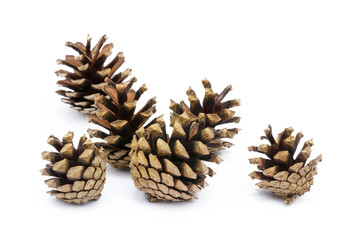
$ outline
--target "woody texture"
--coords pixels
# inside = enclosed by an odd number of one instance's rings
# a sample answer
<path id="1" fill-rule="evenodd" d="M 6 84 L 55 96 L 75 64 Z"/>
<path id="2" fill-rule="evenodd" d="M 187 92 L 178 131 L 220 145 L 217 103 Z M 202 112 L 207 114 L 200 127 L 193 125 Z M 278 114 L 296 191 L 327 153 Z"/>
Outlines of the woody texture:
<path id="1" fill-rule="evenodd" d="M 102 95 L 95 99 L 97 110 L 95 115 L 88 115 L 88 121 L 103 127 L 105 131 L 94 129 L 88 129 L 89 136 L 101 139 L 105 141 L 96 143 L 98 146 L 102 146 L 107 157 L 107 160 L 110 165 L 116 168 L 125 168 L 129 167 L 130 159 L 129 153 L 131 149 L 130 145 L 132 138 L 136 131 L 143 126 L 146 122 L 156 111 L 155 104 L 156 102 L 155 97 L 148 100 L 142 108 L 135 113 L 137 102 L 141 96 L 147 89 L 145 85 L 142 85 L 136 92 L 131 86 L 138 80 L 134 76 L 131 80 L 120 83 L 116 83 L 110 80 L 108 82 L 104 89 L 106 96 Z"/>
<path id="2" fill-rule="evenodd" d="M 308 160 L 312 151 L 311 147 L 314 145 L 312 139 L 305 142 L 297 156 L 294 156 L 300 141 L 303 136 L 301 132 L 297 133 L 295 137 L 291 133 L 295 130 L 291 127 L 287 128 L 277 136 L 277 139 L 273 138 L 271 125 L 269 125 L 261 139 L 265 139 L 269 141 L 270 145 L 266 144 L 262 144 L 257 147 L 253 146 L 249 147 L 249 151 L 254 151 L 266 155 L 265 159 L 264 157 L 251 158 L 249 159 L 251 164 L 256 164 L 259 171 L 254 171 L 249 176 L 253 179 L 257 179 L 261 181 L 256 184 L 260 188 L 269 190 L 274 194 L 284 199 L 286 204 L 289 204 L 295 200 L 297 196 L 300 196 L 309 191 L 311 186 L 313 183 L 313 178 L 317 173 L 317 164 L 322 161 L 322 154 L 307 163 Z"/>
<path id="3" fill-rule="evenodd" d="M 158 200 L 178 202 L 195 199 L 195 194 L 207 186 L 206 177 L 211 176 L 215 174 L 211 168 L 207 166 L 206 162 L 210 162 L 219 164 L 222 160 L 219 156 L 210 152 L 208 145 L 215 136 L 213 129 L 205 126 L 205 120 L 199 121 L 186 117 L 187 113 L 183 113 L 183 122 L 181 125 L 178 121 L 173 124 L 173 131 L 170 137 L 167 135 L 164 121 L 161 117 L 154 120 L 152 124 L 146 128 L 139 129 L 134 136 L 132 143 L 131 160 L 131 175 L 135 185 L 139 190 L 144 192 L 147 199 L 152 202 Z"/>
<path id="4" fill-rule="evenodd" d="M 240 105 L 240 100 L 238 99 L 223 101 L 223 100 L 232 89 L 231 85 L 227 86 L 221 93 L 215 93 L 212 89 L 211 83 L 206 79 L 202 81 L 202 83 L 205 89 L 205 93 L 202 103 L 197 96 L 194 90 L 191 89 L 191 86 L 187 91 L 188 99 L 190 103 L 190 107 L 183 101 L 177 103 L 171 100 L 170 108 L 173 112 L 171 114 L 171 126 L 175 122 L 179 122 L 180 115 L 185 112 L 190 113 L 196 116 L 205 117 L 205 123 L 206 127 L 214 128 L 216 137 L 220 139 L 225 138 L 233 138 L 239 132 L 239 128 L 229 128 L 231 129 L 224 128 L 220 129 L 216 127 L 228 123 L 238 123 L 241 117 L 235 116 L 235 111 L 229 109 Z M 222 141 L 222 146 L 216 149 L 212 149 L 212 151 L 218 151 L 232 146 L 233 144 L 227 141 Z"/>
<path id="5" fill-rule="evenodd" d="M 50 162 L 45 168 L 41 170 L 42 175 L 51 176 L 51 178 L 45 181 L 48 187 L 54 189 L 47 192 L 51 195 L 66 202 L 81 204 L 86 203 L 91 200 L 95 200 L 99 199 L 106 180 L 106 158 L 102 150 L 96 147 L 91 141 L 87 139 L 85 135 L 81 137 L 77 148 L 74 147 L 73 141 L 73 133 L 71 131 L 64 136 L 62 141 L 52 135 L 48 138 L 48 143 L 53 146 L 56 150 L 55 152 L 46 151 L 42 153 L 42 158 Z"/>
<path id="6" fill-rule="evenodd" d="M 56 83 L 65 89 L 55 91 L 63 97 L 61 101 L 70 105 L 74 109 L 85 114 L 95 114 L 96 108 L 94 101 L 96 97 L 106 94 L 101 90 L 107 83 L 107 79 L 111 79 L 115 83 L 120 83 L 126 79 L 131 74 L 131 70 L 127 68 L 124 72 L 115 73 L 124 62 L 124 57 L 122 52 L 118 53 L 109 63 L 105 64 L 105 62 L 112 53 L 113 44 L 111 43 L 104 45 L 107 38 L 104 34 L 93 48 L 91 45 L 91 38 L 88 36 L 86 44 L 79 42 L 74 43 L 66 42 L 66 46 L 67 46 L 78 52 L 79 56 L 67 55 L 64 60 L 58 59 L 57 63 L 69 67 L 72 71 L 63 70 L 59 70 L 55 73 L 64 79 Z"/>

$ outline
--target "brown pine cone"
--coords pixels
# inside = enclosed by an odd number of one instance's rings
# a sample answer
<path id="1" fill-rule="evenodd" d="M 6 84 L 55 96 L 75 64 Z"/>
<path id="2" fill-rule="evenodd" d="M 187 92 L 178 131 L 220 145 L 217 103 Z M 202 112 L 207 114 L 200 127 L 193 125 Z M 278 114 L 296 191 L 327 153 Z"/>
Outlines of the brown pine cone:
<path id="1" fill-rule="evenodd" d="M 70 132 L 64 136 L 62 141 L 52 135 L 48 138 L 48 143 L 54 147 L 58 152 L 49 152 L 47 151 L 42 153 L 42 158 L 50 162 L 45 168 L 41 170 L 42 175 L 51 176 L 53 177 L 45 181 L 49 188 L 55 188 L 47 193 L 66 202 L 79 204 L 86 203 L 90 200 L 95 200 L 99 199 L 106 180 L 106 158 L 102 150 L 96 147 L 91 141 L 87 139 L 85 135 L 81 137 L 77 149 L 74 146 L 72 141 L 73 137 L 73 132 Z"/>
<path id="2" fill-rule="evenodd" d="M 185 112 L 191 113 L 200 118 L 205 117 L 206 127 L 216 128 L 219 125 L 230 123 L 237 123 L 240 121 L 240 117 L 235 116 L 235 111 L 229 109 L 240 105 L 240 99 L 231 100 L 223 102 L 223 100 L 226 96 L 232 89 L 231 85 L 228 86 L 219 94 L 213 92 L 211 85 L 209 81 L 205 79 L 202 82 L 205 89 L 205 94 L 202 105 L 196 94 L 191 88 L 187 91 L 188 99 L 190 103 L 190 108 L 183 100 L 179 104 L 171 100 L 170 108 L 173 112 L 171 114 L 171 127 L 175 122 L 179 121 L 180 115 Z M 229 129 L 224 128 L 222 129 L 215 129 L 217 139 L 218 138 L 232 138 L 238 133 L 239 129 L 235 128 Z M 212 149 L 215 151 L 221 150 L 225 147 L 231 147 L 233 144 L 229 142 L 223 141 L 223 146 L 219 149 Z"/>
<path id="3" fill-rule="evenodd" d="M 112 61 L 105 65 L 104 64 L 106 60 L 112 53 L 113 43 L 103 45 L 107 38 L 105 34 L 91 50 L 91 38 L 88 36 L 86 45 L 79 42 L 75 43 L 67 42 L 66 46 L 70 47 L 79 53 L 79 56 L 67 55 L 65 60 L 57 60 L 57 64 L 62 64 L 73 69 L 73 71 L 60 70 L 56 72 L 57 75 L 66 79 L 56 82 L 61 86 L 69 90 L 59 90 L 55 92 L 65 97 L 60 100 L 65 103 L 70 104 L 73 109 L 85 114 L 95 114 L 96 108 L 94 104 L 94 99 L 99 96 L 105 94 L 102 90 L 109 78 L 116 83 L 121 83 L 131 74 L 131 70 L 127 69 L 123 72 L 115 74 L 117 70 L 124 62 L 124 58 L 123 53 L 119 52 Z"/>
<path id="4" fill-rule="evenodd" d="M 99 130 L 91 129 L 88 130 L 90 136 L 103 139 L 106 142 L 100 142 L 95 144 L 103 147 L 108 158 L 108 163 L 115 168 L 125 168 L 129 166 L 130 158 L 128 154 L 130 150 L 130 144 L 135 131 L 142 127 L 151 116 L 156 112 L 155 103 L 156 103 L 155 98 L 150 99 L 139 111 L 135 113 L 136 104 L 140 97 L 147 89 L 145 85 L 141 86 L 137 91 L 131 88 L 133 83 L 137 81 L 135 77 L 130 80 L 122 83 L 116 84 L 110 80 L 108 85 L 104 87 L 104 92 L 108 95 L 96 97 L 95 103 L 98 108 L 95 115 L 88 115 L 89 121 L 101 126 L 107 130 L 107 133 Z"/>
<path id="5" fill-rule="evenodd" d="M 131 175 L 136 187 L 140 190 L 146 193 L 146 196 L 149 201 L 161 200 L 168 201 L 182 201 L 194 199 L 197 192 L 207 186 L 206 180 L 206 176 L 212 176 L 216 173 L 204 163 L 207 162 L 214 162 L 218 164 L 223 160 L 220 157 L 210 152 L 208 146 L 215 136 L 214 132 L 211 128 L 205 127 L 205 121 L 191 120 L 190 116 L 186 118 L 187 113 L 183 113 L 183 124 L 175 122 L 173 128 L 173 132 L 170 139 L 166 132 L 165 124 L 162 118 L 158 118 L 155 123 L 146 128 L 142 128 L 137 131 L 133 138 L 131 156 Z"/>
<path id="6" fill-rule="evenodd" d="M 312 140 L 306 141 L 299 154 L 295 157 L 294 155 L 300 140 L 304 136 L 300 131 L 295 137 L 291 135 L 294 130 L 292 127 L 287 128 L 279 134 L 276 140 L 273 138 L 271 124 L 269 128 L 264 130 L 266 136 L 262 136 L 261 139 L 267 139 L 271 145 L 263 144 L 257 147 L 253 146 L 249 147 L 249 151 L 254 151 L 265 154 L 267 158 L 258 157 L 249 159 L 251 164 L 256 164 L 260 171 L 254 171 L 249 176 L 253 179 L 262 180 L 256 184 L 261 188 L 266 189 L 285 200 L 286 204 L 289 204 L 294 201 L 297 196 L 300 196 L 309 191 L 311 186 L 313 183 L 313 178 L 317 173 L 317 164 L 322 161 L 322 155 L 319 156 L 306 164 L 307 159 L 309 158 L 312 150 L 313 142 Z"/>

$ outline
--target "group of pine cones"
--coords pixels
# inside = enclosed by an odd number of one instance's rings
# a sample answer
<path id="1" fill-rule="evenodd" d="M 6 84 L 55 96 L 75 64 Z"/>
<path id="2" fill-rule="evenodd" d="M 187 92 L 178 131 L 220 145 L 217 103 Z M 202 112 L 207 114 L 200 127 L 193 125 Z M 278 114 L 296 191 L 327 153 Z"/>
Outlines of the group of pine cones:
<path id="1" fill-rule="evenodd" d="M 53 177 L 44 182 L 52 189 L 48 193 L 63 201 L 80 204 L 100 198 L 106 179 L 106 164 L 109 163 L 112 167 L 124 169 L 129 168 L 135 187 L 144 192 L 147 199 L 152 202 L 157 200 L 172 201 L 182 201 L 196 199 L 195 194 L 207 186 L 206 178 L 215 174 L 206 162 L 220 164 L 223 160 L 218 156 L 218 152 L 233 145 L 224 139 L 233 137 L 239 132 L 237 128 L 220 128 L 219 125 L 230 123 L 238 123 L 240 119 L 231 108 L 241 105 L 239 100 L 222 101 L 232 89 L 230 84 L 219 94 L 214 92 L 208 79 L 202 81 L 205 91 L 202 102 L 191 88 L 187 91 L 189 106 L 182 100 L 179 104 L 171 100 L 170 108 L 171 112 L 170 124 L 172 131 L 169 136 L 163 117 L 159 116 L 149 120 L 156 111 L 155 97 L 148 100 L 140 110 L 135 111 L 138 100 L 147 89 L 145 85 L 136 90 L 132 88 L 137 79 L 133 77 L 128 79 L 131 74 L 131 69 L 116 73 L 124 62 L 123 53 L 119 53 L 109 63 L 104 64 L 112 52 L 113 44 L 104 44 L 108 37 L 104 36 L 91 48 L 91 37 L 87 38 L 86 44 L 66 42 L 66 45 L 78 52 L 78 56 L 68 55 L 57 63 L 70 67 L 72 71 L 60 70 L 55 73 L 65 79 L 56 82 L 65 89 L 56 92 L 63 96 L 62 102 L 69 104 L 74 109 L 87 115 L 89 121 L 101 126 L 105 130 L 89 129 L 88 134 L 103 141 L 92 143 L 85 135 L 81 137 L 76 149 L 73 142 L 73 131 L 68 133 L 60 140 L 51 134 L 47 142 L 55 148 L 56 152 L 42 152 L 42 158 L 50 162 L 41 172 L 44 175 Z M 258 147 L 249 147 L 249 151 L 255 151 L 265 154 L 267 158 L 251 158 L 250 163 L 257 164 L 259 170 L 250 174 L 250 178 L 262 180 L 256 184 L 261 188 L 269 190 L 289 204 L 297 197 L 308 191 L 313 183 L 313 176 L 317 173 L 316 166 L 321 160 L 321 155 L 306 164 L 311 152 L 312 140 L 306 141 L 298 156 L 293 156 L 302 137 L 301 131 L 294 138 L 292 127 L 287 128 L 274 139 L 270 125 L 261 139 L 267 139 L 271 145 L 262 144 Z"/>

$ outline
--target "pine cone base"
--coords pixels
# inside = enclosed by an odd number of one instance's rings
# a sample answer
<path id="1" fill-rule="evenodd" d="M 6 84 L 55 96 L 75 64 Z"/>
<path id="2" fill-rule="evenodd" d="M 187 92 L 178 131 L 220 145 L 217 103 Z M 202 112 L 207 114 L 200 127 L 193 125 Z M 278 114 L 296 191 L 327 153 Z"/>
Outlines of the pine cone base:
<path id="1" fill-rule="evenodd" d="M 91 114 L 95 114 L 96 112 L 96 106 L 94 104 L 90 103 L 91 104 L 90 107 L 85 107 L 87 108 L 77 106 L 72 103 L 71 102 L 64 99 L 61 99 L 61 101 L 70 105 L 70 108 L 75 110 L 81 113 L 86 115 Z"/>
<path id="2" fill-rule="evenodd" d="M 105 143 L 96 143 L 97 147 L 102 147 L 107 158 L 107 163 L 111 166 L 115 168 L 123 169 L 125 168 L 129 168 L 129 164 L 131 160 L 129 153 L 131 149 L 126 148 L 126 147 L 120 150 L 113 147 Z"/>
<path id="3" fill-rule="evenodd" d="M 315 159 L 311 161 L 305 166 L 303 167 L 300 166 L 304 164 L 299 163 L 295 164 L 290 167 L 291 171 L 284 171 L 280 172 L 274 176 L 274 180 L 262 180 L 256 184 L 259 187 L 270 191 L 274 194 L 284 199 L 286 204 L 289 204 L 295 200 L 297 196 L 300 196 L 309 191 L 311 186 L 313 185 L 313 178 L 317 173 L 317 164 L 323 160 L 321 155 Z M 257 178 L 250 175 L 253 179 Z"/>
<path id="4" fill-rule="evenodd" d="M 132 159 L 128 156 L 127 156 L 124 158 L 118 158 L 118 156 L 113 154 L 109 154 L 111 155 L 108 155 L 108 162 L 112 167 L 121 169 L 128 168 L 131 160 Z"/>
<path id="5" fill-rule="evenodd" d="M 47 192 L 48 193 L 52 196 L 54 196 L 58 199 L 69 203 L 82 204 L 86 203 L 91 200 L 97 200 L 101 197 L 101 193 L 104 187 L 104 185 L 106 181 L 103 177 L 97 181 L 95 183 L 92 188 L 90 187 L 88 188 L 92 190 L 75 191 L 65 192 L 56 191 L 52 190 Z M 85 183 L 85 187 L 86 185 L 90 186 L 94 183 L 93 182 L 89 180 Z M 73 183 L 75 184 L 73 185 L 78 185 L 83 184 L 82 182 L 78 181 Z M 106 174 L 106 170 L 104 173 Z"/>
<path id="6" fill-rule="evenodd" d="M 164 173 L 160 175 L 154 168 L 150 168 L 146 173 L 145 166 L 140 164 L 136 166 L 132 166 L 131 171 L 131 175 L 134 182 L 135 187 L 139 190 L 144 192 L 147 200 L 151 202 L 154 202 L 158 200 L 180 202 L 189 200 L 196 199 L 196 197 L 188 193 L 189 189 L 179 180 L 174 179 L 170 174 Z"/>

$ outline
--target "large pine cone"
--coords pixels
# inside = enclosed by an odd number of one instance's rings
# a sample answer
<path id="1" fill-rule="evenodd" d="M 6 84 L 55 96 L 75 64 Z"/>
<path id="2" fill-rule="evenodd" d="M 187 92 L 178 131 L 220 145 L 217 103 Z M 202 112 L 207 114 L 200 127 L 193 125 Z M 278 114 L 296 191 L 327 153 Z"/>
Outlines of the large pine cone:
<path id="1" fill-rule="evenodd" d="M 306 164 L 307 159 L 310 157 L 313 141 L 311 140 L 305 142 L 299 154 L 295 157 L 294 155 L 300 140 L 304 136 L 300 131 L 295 137 L 291 135 L 294 130 L 292 127 L 287 128 L 279 134 L 276 140 L 273 138 L 271 125 L 269 128 L 264 130 L 266 136 L 262 136 L 261 139 L 267 139 L 272 145 L 262 144 L 258 147 L 250 146 L 248 151 L 254 151 L 265 154 L 268 158 L 259 157 L 250 159 L 250 164 L 257 164 L 257 166 L 260 171 L 254 171 L 249 176 L 253 179 L 257 179 L 262 180 L 256 184 L 261 188 L 270 190 L 274 194 L 284 199 L 287 204 L 289 204 L 294 201 L 297 196 L 300 196 L 309 191 L 311 186 L 313 183 L 313 178 L 317 173 L 317 165 L 322 159 L 322 154 L 313 160 Z"/>
<path id="2" fill-rule="evenodd" d="M 50 162 L 45 168 L 41 170 L 42 175 L 50 176 L 54 177 L 45 181 L 48 187 L 56 189 L 48 192 L 50 194 L 63 201 L 79 204 L 86 203 L 90 200 L 98 200 L 101 196 L 101 192 L 104 186 L 106 178 L 106 157 L 102 150 L 96 147 L 91 141 L 87 139 L 85 135 L 81 137 L 77 149 L 75 149 L 72 141 L 73 137 L 73 132 L 70 132 L 64 136 L 62 141 L 52 135 L 48 139 L 48 143 L 54 147 L 58 152 L 49 152 L 47 151 L 42 153 L 42 158 Z"/>
<path id="3" fill-rule="evenodd" d="M 70 47 L 79 53 L 79 56 L 67 55 L 65 60 L 57 60 L 58 64 L 63 64 L 73 69 L 73 73 L 62 69 L 55 73 L 59 76 L 66 78 L 57 82 L 61 86 L 70 90 L 58 90 L 57 93 L 65 97 L 61 99 L 64 103 L 70 104 L 73 109 L 85 114 L 94 114 L 96 110 L 96 106 L 94 104 L 94 99 L 99 96 L 105 94 L 102 90 L 106 83 L 106 81 L 109 77 L 114 83 L 119 83 L 123 81 L 131 74 L 131 70 L 127 69 L 123 72 L 115 74 L 118 68 L 123 64 L 124 60 L 123 53 L 119 52 L 112 61 L 105 65 L 104 64 L 106 60 L 112 53 L 113 43 L 107 44 L 103 47 L 104 42 L 108 38 L 104 35 L 95 46 L 91 50 L 91 38 L 88 36 L 86 45 L 79 42 L 75 43 L 67 42 L 66 46 Z"/>
<path id="4" fill-rule="evenodd" d="M 136 104 L 140 97 L 147 89 L 145 85 L 141 86 L 137 91 L 131 88 L 134 82 L 136 82 L 136 78 L 132 78 L 131 80 L 121 83 L 116 84 L 110 80 L 108 85 L 104 87 L 104 91 L 108 96 L 101 96 L 96 98 L 95 103 L 98 108 L 95 115 L 88 115 L 89 121 L 99 125 L 108 130 L 108 133 L 98 130 L 90 129 L 88 131 L 90 136 L 103 139 L 104 141 L 96 144 L 103 147 L 108 158 L 108 163 L 115 168 L 125 168 L 129 166 L 130 158 L 128 154 L 130 150 L 130 144 L 135 131 L 142 127 L 146 122 L 156 111 L 154 104 L 156 103 L 155 98 L 150 99 L 136 114 L 135 112 Z"/>
<path id="5" fill-rule="evenodd" d="M 223 102 L 223 100 L 226 96 L 232 89 L 231 85 L 227 86 L 220 94 L 214 93 L 212 89 L 211 84 L 208 80 L 204 79 L 202 82 L 205 89 L 205 95 L 202 104 L 196 94 L 191 88 L 187 91 L 188 99 L 190 103 L 190 108 L 183 100 L 179 104 L 171 100 L 170 109 L 173 111 L 171 115 L 171 127 L 175 122 L 179 122 L 180 115 L 185 112 L 191 113 L 198 117 L 205 116 L 206 127 L 216 128 L 216 126 L 228 123 L 237 123 L 240 121 L 240 117 L 235 116 L 235 111 L 229 109 L 240 105 L 240 99 L 231 100 Z M 232 138 L 238 133 L 239 129 L 235 128 L 229 129 L 223 128 L 225 129 L 216 129 L 216 133 L 217 137 L 222 138 Z M 223 149 L 223 148 L 232 146 L 233 144 L 229 142 L 223 141 L 223 146 L 219 149 L 214 149 L 217 151 Z"/>
<path id="6" fill-rule="evenodd" d="M 165 123 L 162 118 L 158 118 L 155 123 L 146 128 L 139 129 L 133 139 L 130 165 L 131 169 L 131 175 L 136 187 L 140 190 L 146 193 L 146 196 L 149 201 L 161 200 L 170 201 L 181 201 L 190 200 L 196 198 L 194 195 L 207 185 L 206 181 L 206 176 L 214 176 L 213 170 L 205 165 L 204 161 L 211 162 L 220 163 L 222 159 L 209 151 L 208 145 L 215 136 L 214 131 L 210 128 L 205 127 L 205 121 L 191 121 L 189 117 L 187 123 L 174 122 L 173 132 L 170 138 L 166 133 Z"/>

